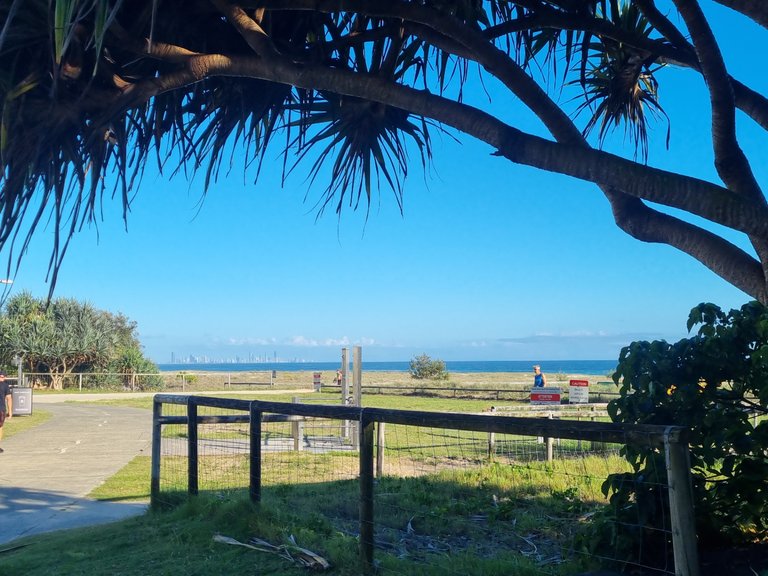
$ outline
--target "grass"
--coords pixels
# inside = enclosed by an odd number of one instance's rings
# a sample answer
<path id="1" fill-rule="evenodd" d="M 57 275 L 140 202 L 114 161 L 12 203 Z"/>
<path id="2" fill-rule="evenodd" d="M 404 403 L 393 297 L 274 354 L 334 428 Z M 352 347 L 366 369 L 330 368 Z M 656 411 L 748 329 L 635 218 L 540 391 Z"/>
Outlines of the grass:
<path id="1" fill-rule="evenodd" d="M 7 438 L 19 433 L 26 431 L 39 425 L 50 419 L 53 415 L 48 411 L 35 408 L 30 415 L 19 416 L 15 416 L 10 419 L 6 419 L 3 429 L 3 437 Z"/>
<path id="2" fill-rule="evenodd" d="M 108 525 L 30 537 L 13 543 L 23 547 L 1 554 L 2 573 L 46 576 L 52 572 L 63 575 L 113 576 L 219 574 L 293 575 L 307 573 L 279 555 L 213 542 L 214 534 L 223 534 L 245 543 L 253 535 L 276 545 L 289 544 L 289 537 L 332 563 L 331 575 L 359 575 L 357 479 L 317 482 L 319 475 L 306 465 L 310 455 L 293 453 L 293 466 L 303 475 L 300 482 L 287 484 L 265 470 L 263 500 L 258 506 L 249 502 L 243 490 L 204 490 L 195 498 L 166 492 L 168 504 L 183 502 L 165 509 L 160 506 L 143 516 Z M 587 540 L 591 531 L 584 520 L 602 504 L 598 478 L 565 479 L 554 484 L 545 480 L 559 475 L 552 465 L 538 463 L 516 468 L 494 464 L 457 471 L 446 471 L 410 478 L 386 476 L 376 484 L 376 560 L 382 573 L 403 576 L 534 574 L 565 575 L 590 568 L 588 558 L 567 553 Z M 92 495 L 117 500 L 148 497 L 149 458 L 140 456 Z M 349 455 L 332 455 L 324 458 L 330 471 Z"/>
<path id="3" fill-rule="evenodd" d="M 0 574 L 50 575 L 53 565 L 57 574 L 119 575 L 258 574 L 303 574 L 307 573 L 278 555 L 213 542 L 213 535 L 219 533 L 245 541 L 254 535 L 278 545 L 287 543 L 292 535 L 300 545 L 319 553 L 334 565 L 329 574 L 359 574 L 357 454 L 347 453 L 316 454 L 284 452 L 264 455 L 262 503 L 256 506 L 247 501 L 243 487 L 247 485 L 248 461 L 243 455 L 201 457 L 201 495 L 190 499 L 164 484 L 163 498 L 174 506 L 115 524 L 36 536 L 15 542 L 22 548 L 6 552 L 0 549 Z M 589 558 L 562 552 L 579 548 L 592 530 L 583 520 L 604 504 L 600 486 L 609 468 L 622 469 L 623 459 L 586 458 L 575 468 L 572 462 L 489 463 L 479 448 L 469 459 L 459 459 L 447 467 L 434 466 L 424 473 L 425 461 L 447 455 L 447 448 L 431 449 L 426 455 L 406 450 L 411 441 L 395 426 L 388 428 L 385 476 L 376 482 L 376 559 L 382 573 L 402 575 L 568 574 L 588 568 Z M 145 501 L 149 499 L 150 457 L 139 456 L 88 496 L 113 501 Z M 365 406 L 436 411 L 478 412 L 490 406 L 487 400 L 364 395 Z M 162 479 L 180 480 L 175 489 L 183 491 L 186 457 L 164 457 Z M 152 398 L 134 398 L 106 403 L 151 409 Z M 290 402 L 293 394 L 275 395 L 255 392 L 245 397 Z M 242 434 L 211 429 L 212 438 L 230 439 Z"/>

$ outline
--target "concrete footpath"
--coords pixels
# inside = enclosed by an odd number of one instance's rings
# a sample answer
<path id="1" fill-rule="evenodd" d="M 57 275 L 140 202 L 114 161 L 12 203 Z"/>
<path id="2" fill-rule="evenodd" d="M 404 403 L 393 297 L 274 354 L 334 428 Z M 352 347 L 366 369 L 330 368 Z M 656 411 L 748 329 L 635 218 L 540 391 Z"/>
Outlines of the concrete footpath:
<path id="1" fill-rule="evenodd" d="M 33 396 L 33 412 L 38 409 L 52 412 L 52 418 L 39 426 L 6 438 L 0 443 L 5 452 L 0 455 L 0 547 L 18 538 L 40 533 L 117 521 L 145 512 L 148 504 L 94 501 L 85 496 L 138 455 L 151 456 L 151 410 L 70 402 L 155 396 L 152 392 L 101 394 L 39 394 Z M 310 393 L 312 389 L 258 391 L 262 395 L 293 393 L 298 395 Z M 246 395 L 253 392 L 226 390 L 228 396 Z M 219 392 L 195 392 L 199 395 L 223 394 Z M 13 428 L 13 419 L 6 422 L 7 430 Z"/>
<path id="2" fill-rule="evenodd" d="M 33 408 L 52 412 L 52 418 L 39 426 L 6 438 L 0 443 L 5 452 L 0 455 L 0 545 L 34 534 L 115 521 L 143 513 L 147 504 L 104 502 L 88 499 L 86 495 L 138 455 L 151 455 L 151 410 L 90 404 L 63 403 L 66 395 L 40 395 L 33 398 Z M 16 416 L 6 423 L 6 431 L 13 427 L 14 420 L 26 416 Z"/>

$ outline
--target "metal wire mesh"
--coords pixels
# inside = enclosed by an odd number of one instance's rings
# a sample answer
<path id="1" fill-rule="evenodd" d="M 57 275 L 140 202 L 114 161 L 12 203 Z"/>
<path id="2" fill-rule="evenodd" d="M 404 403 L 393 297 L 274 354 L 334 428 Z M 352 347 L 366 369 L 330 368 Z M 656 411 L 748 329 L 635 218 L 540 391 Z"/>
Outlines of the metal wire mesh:
<path id="1" fill-rule="evenodd" d="M 386 574 L 415 574 L 422 569 L 447 574 L 485 574 L 500 573 L 561 574 L 613 563 L 654 574 L 673 574 L 670 521 L 664 516 L 663 526 L 651 526 L 646 519 L 649 510 L 667 510 L 668 492 L 667 482 L 647 483 L 636 492 L 644 498 L 633 510 L 633 516 L 609 504 L 603 484 L 608 475 L 629 472 L 627 461 L 618 453 L 625 444 L 588 435 L 589 439 L 551 439 L 543 436 L 458 429 L 448 427 L 376 422 L 373 546 L 377 565 Z M 292 510 L 300 509 L 303 517 L 318 515 L 336 531 L 360 539 L 361 461 L 359 422 L 349 419 L 289 414 L 291 405 L 286 405 L 286 414 L 265 414 L 260 429 L 261 493 L 268 499 Z M 197 406 L 197 489 L 202 492 L 242 491 L 249 487 L 252 454 L 248 412 L 205 406 Z M 168 497 L 188 489 L 188 425 L 175 422 L 186 414 L 186 405 L 164 404 L 162 414 L 171 420 L 162 429 L 160 492 Z M 648 477 L 666 478 L 666 470 L 652 470 Z M 305 413 L 315 408 L 303 404 Z"/>

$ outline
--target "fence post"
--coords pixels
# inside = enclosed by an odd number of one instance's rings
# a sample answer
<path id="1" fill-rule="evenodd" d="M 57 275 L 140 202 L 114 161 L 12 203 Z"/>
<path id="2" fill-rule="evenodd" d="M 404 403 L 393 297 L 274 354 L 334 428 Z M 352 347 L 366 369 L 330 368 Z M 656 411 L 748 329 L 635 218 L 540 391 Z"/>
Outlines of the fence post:
<path id="1" fill-rule="evenodd" d="M 489 462 L 493 462 L 495 455 L 495 432 L 488 432 L 488 456 Z"/>
<path id="2" fill-rule="evenodd" d="M 380 479 L 383 475 L 385 443 L 385 422 L 378 422 L 376 426 L 376 431 L 377 435 L 376 440 L 376 477 Z"/>
<path id="3" fill-rule="evenodd" d="M 293 440 L 293 447 L 294 451 L 302 451 L 303 447 L 303 443 L 302 442 L 303 438 L 304 424 L 303 420 L 293 420 L 291 424 Z M 300 398 L 295 396 L 291 399 L 293 403 L 300 403 Z"/>
<path id="4" fill-rule="evenodd" d="M 554 439 L 550 436 L 545 437 L 546 449 L 546 462 L 552 462 L 554 458 Z M 547 417 L 550 420 L 554 419 L 552 413 L 550 412 Z"/>
<path id="5" fill-rule="evenodd" d="M 360 407 L 362 398 L 361 392 L 362 388 L 362 353 L 360 345 L 353 347 L 353 386 L 352 392 L 354 405 Z M 353 450 L 359 449 L 359 441 L 362 436 L 361 422 L 352 422 L 353 429 L 356 425 L 352 432 L 352 446 Z"/>
<path id="6" fill-rule="evenodd" d="M 360 553 L 363 573 L 368 574 L 372 573 L 374 568 L 373 562 L 374 556 L 374 461 L 374 423 L 367 415 L 363 408 L 360 412 L 360 418 L 358 426 L 359 432 L 360 507 L 359 512 Z"/>
<path id="7" fill-rule="evenodd" d="M 669 489 L 669 498 L 675 572 L 676 576 L 699 576 L 699 567 L 696 536 L 696 530 L 693 506 L 694 506 L 688 444 L 678 439 L 670 439 L 670 428 L 664 434 L 664 440 Z"/>
<path id="8" fill-rule="evenodd" d="M 187 425 L 188 447 L 188 493 L 194 495 L 198 495 L 198 480 L 199 462 L 198 437 L 197 404 L 193 396 L 189 396 L 187 404 L 188 421 Z"/>
<path id="9" fill-rule="evenodd" d="M 249 424 L 250 440 L 250 449 L 249 492 L 250 500 L 255 503 L 260 502 L 261 498 L 261 451 L 262 437 L 261 430 L 262 412 L 257 409 L 255 401 L 250 404 L 250 420 Z"/>
<path id="10" fill-rule="evenodd" d="M 349 364 L 348 355 L 348 348 L 342 348 L 341 353 L 341 405 L 348 405 L 349 390 L 348 381 L 348 368 Z M 342 429 L 342 435 L 345 440 L 350 439 L 350 424 L 349 420 L 343 420 Z"/>
<path id="11" fill-rule="evenodd" d="M 150 503 L 153 508 L 159 504 L 158 499 L 160 491 L 161 454 L 162 432 L 162 426 L 160 421 L 162 414 L 162 403 L 155 397 L 153 401 L 152 447 L 151 452 L 151 482 Z"/>

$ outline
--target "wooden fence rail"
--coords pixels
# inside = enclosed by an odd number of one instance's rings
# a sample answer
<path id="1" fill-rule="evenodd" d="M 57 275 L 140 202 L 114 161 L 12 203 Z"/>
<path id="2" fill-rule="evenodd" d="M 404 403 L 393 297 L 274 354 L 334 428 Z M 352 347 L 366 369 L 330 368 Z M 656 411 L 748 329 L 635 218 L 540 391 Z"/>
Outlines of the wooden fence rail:
<path id="1" fill-rule="evenodd" d="M 283 419 L 297 422 L 307 418 L 320 418 L 356 421 L 358 425 L 359 457 L 359 546 L 363 572 L 374 573 L 374 483 L 376 475 L 382 472 L 383 425 L 391 424 L 538 437 L 605 442 L 656 447 L 666 455 L 676 576 L 698 576 L 699 571 L 693 515 L 692 493 L 686 428 L 675 426 L 636 425 L 592 421 L 574 421 L 550 418 L 526 418 L 485 413 L 481 414 L 448 413 L 345 406 L 256 401 L 211 397 L 159 394 L 154 397 L 151 484 L 152 503 L 159 503 L 160 485 L 162 427 L 167 424 L 187 424 L 188 488 L 190 494 L 198 493 L 198 425 L 210 422 L 250 422 L 249 495 L 255 503 L 261 500 L 262 435 L 261 424 L 276 415 Z M 199 416 L 198 408 L 203 407 L 242 411 L 242 415 Z M 186 416 L 163 416 L 163 407 L 167 404 L 186 405 Z"/>

